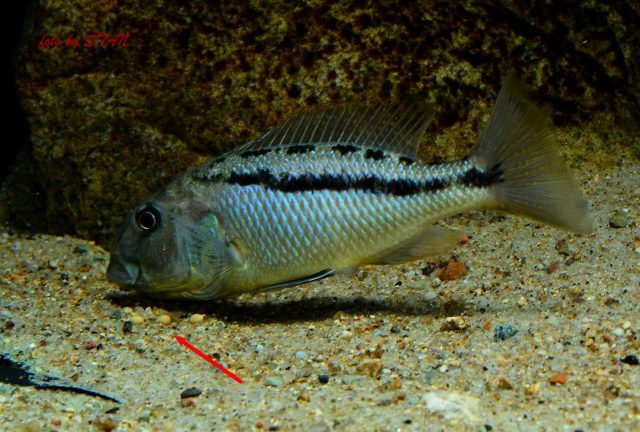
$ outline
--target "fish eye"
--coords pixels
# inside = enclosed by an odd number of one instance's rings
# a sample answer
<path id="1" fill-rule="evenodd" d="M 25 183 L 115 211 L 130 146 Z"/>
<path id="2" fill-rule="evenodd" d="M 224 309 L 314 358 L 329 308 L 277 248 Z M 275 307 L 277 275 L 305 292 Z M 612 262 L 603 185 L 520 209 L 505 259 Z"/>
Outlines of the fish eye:
<path id="1" fill-rule="evenodd" d="M 135 218 L 138 227 L 144 231 L 151 232 L 155 231 L 159 227 L 161 215 L 159 210 L 155 207 L 151 205 L 147 205 L 138 211 Z"/>

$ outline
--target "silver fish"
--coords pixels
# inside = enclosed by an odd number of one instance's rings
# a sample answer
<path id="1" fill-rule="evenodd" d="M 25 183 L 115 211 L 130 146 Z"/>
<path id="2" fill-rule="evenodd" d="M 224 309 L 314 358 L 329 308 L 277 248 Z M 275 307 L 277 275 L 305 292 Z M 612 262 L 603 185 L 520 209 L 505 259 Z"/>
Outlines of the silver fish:
<path id="1" fill-rule="evenodd" d="M 366 108 L 340 107 L 312 110 L 285 122 L 258 139 L 190 171 L 144 201 L 128 214 L 113 243 L 107 275 L 110 281 L 158 298 L 214 299 L 298 285 L 338 273 L 349 273 L 366 264 L 397 264 L 451 251 L 461 237 L 459 233 L 433 224 L 441 218 L 473 209 L 496 209 L 536 219 L 572 231 L 586 233 L 593 229 L 587 201 L 561 159 L 547 118 L 527 99 L 525 87 L 512 78 L 506 79 L 486 128 L 465 159 L 431 166 L 417 159 L 417 146 L 432 115 L 427 105 L 414 102 Z"/>

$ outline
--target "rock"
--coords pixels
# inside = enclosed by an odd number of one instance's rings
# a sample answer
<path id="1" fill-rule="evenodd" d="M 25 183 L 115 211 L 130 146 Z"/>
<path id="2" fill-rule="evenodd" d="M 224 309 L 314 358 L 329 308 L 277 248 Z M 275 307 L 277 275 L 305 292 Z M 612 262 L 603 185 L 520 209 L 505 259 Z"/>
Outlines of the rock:
<path id="1" fill-rule="evenodd" d="M 552 385 L 565 384 L 568 380 L 567 375 L 564 373 L 560 372 L 556 372 L 554 375 L 553 374 L 549 380 L 549 381 Z"/>
<path id="2" fill-rule="evenodd" d="M 494 331 L 494 341 L 504 341 L 512 337 L 518 333 L 518 329 L 510 324 L 500 324 L 495 326 Z"/>
<path id="3" fill-rule="evenodd" d="M 30 123 L 32 146 L 19 173 L 33 171 L 28 177 L 43 193 L 24 193 L 19 181 L 6 181 L 12 186 L 7 202 L 27 201 L 8 209 L 10 219 L 19 223 L 33 219 L 33 213 L 46 220 L 46 227 L 108 241 L 127 211 L 140 200 L 209 155 L 216 154 L 254 138 L 292 114 L 313 105 L 342 101 L 385 101 L 403 94 L 426 94 L 440 103 L 434 113 L 433 132 L 449 131 L 435 140 L 430 152 L 448 158 L 463 150 L 469 119 L 473 129 L 490 108 L 486 102 L 496 94 L 499 84 L 494 71 L 517 69 L 563 123 L 580 120 L 582 113 L 615 113 L 627 119 L 625 124 L 636 125 L 640 84 L 635 57 L 635 19 L 624 2 L 584 2 L 568 8 L 556 0 L 540 8 L 519 7 L 517 2 L 479 2 L 471 7 L 463 3 L 430 0 L 406 4 L 399 19 L 397 9 L 382 2 L 361 5 L 345 0 L 319 0 L 288 8 L 262 0 L 226 4 L 196 0 L 188 8 L 175 1 L 155 4 L 133 3 L 124 8 L 112 2 L 42 0 L 34 4 L 32 24 L 25 35 L 16 73 L 21 103 Z M 63 38 L 82 29 L 104 29 L 104 22 L 119 23 L 115 31 L 132 32 L 127 45 L 94 49 L 59 46 L 42 50 L 34 49 L 44 34 Z M 524 25 L 504 25 L 505 18 Z M 46 209 L 34 212 L 34 201 Z"/>
<path id="4" fill-rule="evenodd" d="M 462 331 L 468 328 L 469 324 L 467 320 L 462 316 L 454 316 L 450 317 L 447 317 L 441 327 L 441 330 L 448 331 Z"/>
<path id="5" fill-rule="evenodd" d="M 365 359 L 357 366 L 356 371 L 363 375 L 367 375 L 372 377 L 376 377 L 380 375 L 383 368 L 382 360 L 378 359 Z"/>
<path id="6" fill-rule="evenodd" d="M 329 381 L 329 375 L 327 374 L 319 374 L 318 377 L 319 382 L 323 384 L 327 384 Z"/>
<path id="7" fill-rule="evenodd" d="M 633 219 L 633 218 L 628 209 L 621 209 L 612 216 L 609 221 L 609 226 L 613 228 L 623 228 L 629 226 Z"/>
<path id="8" fill-rule="evenodd" d="M 275 387 L 279 387 L 282 385 L 282 381 L 280 378 L 276 377 L 269 377 L 265 378 L 265 384 L 268 386 Z"/>
<path id="9" fill-rule="evenodd" d="M 181 392 L 180 396 L 182 399 L 199 396 L 202 392 L 203 391 L 195 387 L 191 387 Z"/>
<path id="10" fill-rule="evenodd" d="M 478 398 L 455 392 L 441 391 L 432 391 L 423 395 L 427 410 L 435 412 L 447 419 L 462 419 L 470 422 L 474 422 L 478 421 L 480 414 L 480 401 Z"/>
<path id="11" fill-rule="evenodd" d="M 437 275 L 438 279 L 444 282 L 458 279 L 466 275 L 468 271 L 467 267 L 463 263 L 459 262 L 455 257 L 451 257 L 448 261 L 444 268 L 439 271 Z"/>
<path id="12" fill-rule="evenodd" d="M 640 362 L 638 358 L 635 354 L 628 354 L 620 360 L 622 362 L 626 364 L 635 366 L 640 364 Z"/>
<path id="13" fill-rule="evenodd" d="M 559 254 L 566 256 L 571 256 L 575 254 L 577 252 L 565 241 L 567 240 L 562 239 L 556 243 L 555 247 Z"/>

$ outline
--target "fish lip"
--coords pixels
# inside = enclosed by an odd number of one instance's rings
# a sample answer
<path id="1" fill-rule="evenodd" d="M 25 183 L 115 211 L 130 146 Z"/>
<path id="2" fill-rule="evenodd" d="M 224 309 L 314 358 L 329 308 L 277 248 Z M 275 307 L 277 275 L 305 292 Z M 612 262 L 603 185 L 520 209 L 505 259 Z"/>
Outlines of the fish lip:
<path id="1" fill-rule="evenodd" d="M 135 289 L 139 284 L 141 274 L 139 266 L 122 259 L 117 255 L 112 255 L 107 270 L 107 279 L 112 282 L 117 284 L 124 288 L 131 290 Z"/>

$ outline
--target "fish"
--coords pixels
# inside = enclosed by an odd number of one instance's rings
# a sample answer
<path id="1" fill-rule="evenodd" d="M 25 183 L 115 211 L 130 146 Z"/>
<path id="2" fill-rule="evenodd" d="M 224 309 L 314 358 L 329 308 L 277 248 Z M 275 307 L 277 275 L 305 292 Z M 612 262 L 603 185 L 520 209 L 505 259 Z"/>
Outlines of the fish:
<path id="1" fill-rule="evenodd" d="M 534 219 L 572 232 L 589 233 L 594 229 L 587 198 L 561 158 L 550 120 L 529 98 L 530 88 L 512 76 L 504 80 L 486 127 L 465 158 L 431 165 L 418 158 L 418 146 L 433 115 L 431 105 L 412 99 L 404 102 L 362 106 L 341 105 L 311 109 L 291 118 L 259 138 L 191 169 L 129 211 L 112 244 L 107 278 L 124 289 L 160 299 L 210 300 L 280 289 L 315 281 L 337 274 L 351 274 L 366 265 L 394 265 L 452 252 L 463 235 L 436 222 L 448 216 L 479 209 L 495 210 Z"/>

